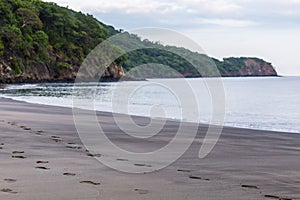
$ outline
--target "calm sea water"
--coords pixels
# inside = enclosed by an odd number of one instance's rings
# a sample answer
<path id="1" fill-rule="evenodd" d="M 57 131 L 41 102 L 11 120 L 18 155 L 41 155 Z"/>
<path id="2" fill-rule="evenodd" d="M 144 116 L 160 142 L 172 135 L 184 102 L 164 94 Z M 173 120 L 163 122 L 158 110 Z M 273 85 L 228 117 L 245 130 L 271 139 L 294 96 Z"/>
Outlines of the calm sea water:
<path id="1" fill-rule="evenodd" d="M 101 111 L 105 111 L 138 115 L 143 116 L 150 116 L 156 118 L 166 118 L 185 121 L 195 122 L 214 123 L 213 118 L 216 116 L 224 120 L 224 125 L 229 126 L 300 133 L 300 77 L 259 77 L 255 78 L 233 78 L 211 79 L 152 79 L 147 81 L 131 82 L 105 83 L 89 83 L 79 84 L 74 88 L 74 84 L 41 84 L 9 85 L 4 89 L 0 90 L 0 96 L 33 103 L 70 107 L 74 106 L 87 109 L 95 109 Z M 216 110 L 214 106 L 219 106 L 224 109 L 224 113 Z M 77 103 L 73 105 L 73 99 L 80 100 L 81 103 Z M 221 98 L 223 93 L 226 98 Z M 221 84 L 223 87 L 216 88 Z"/>

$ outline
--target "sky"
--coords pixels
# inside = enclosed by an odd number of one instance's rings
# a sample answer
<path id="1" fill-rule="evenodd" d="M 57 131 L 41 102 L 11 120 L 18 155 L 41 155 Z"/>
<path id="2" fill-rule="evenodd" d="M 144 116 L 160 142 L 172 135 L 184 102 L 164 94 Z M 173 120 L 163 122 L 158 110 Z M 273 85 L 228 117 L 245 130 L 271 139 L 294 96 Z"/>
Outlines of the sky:
<path id="1" fill-rule="evenodd" d="M 117 29 L 122 29 L 134 33 L 134 30 L 147 27 L 163 28 L 173 30 L 182 34 L 197 42 L 208 55 L 220 59 L 233 56 L 259 57 L 273 64 L 278 73 L 285 76 L 300 76 L 300 0 L 130 0 L 115 0 L 111 1 L 105 0 L 45 0 L 57 3 L 59 5 L 66 6 L 77 11 L 91 14 L 99 20 L 107 24 L 112 25 Z"/>

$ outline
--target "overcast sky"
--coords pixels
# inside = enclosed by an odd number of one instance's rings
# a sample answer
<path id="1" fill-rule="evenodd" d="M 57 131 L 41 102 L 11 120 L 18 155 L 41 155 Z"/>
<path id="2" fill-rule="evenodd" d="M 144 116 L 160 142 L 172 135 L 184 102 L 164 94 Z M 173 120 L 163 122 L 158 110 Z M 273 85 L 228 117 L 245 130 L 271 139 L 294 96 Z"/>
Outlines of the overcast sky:
<path id="1" fill-rule="evenodd" d="M 281 75 L 300 75 L 300 0 L 130 0 L 115 0 L 111 1 L 105 0 L 47 0 L 82 12 L 91 14 L 104 23 L 112 25 L 117 29 L 124 29 L 128 31 L 141 28 L 148 27 L 165 28 L 177 31 L 189 37 L 200 45 L 208 55 L 218 58 L 233 56 L 254 56 L 262 58 L 269 62 L 271 62 Z"/>

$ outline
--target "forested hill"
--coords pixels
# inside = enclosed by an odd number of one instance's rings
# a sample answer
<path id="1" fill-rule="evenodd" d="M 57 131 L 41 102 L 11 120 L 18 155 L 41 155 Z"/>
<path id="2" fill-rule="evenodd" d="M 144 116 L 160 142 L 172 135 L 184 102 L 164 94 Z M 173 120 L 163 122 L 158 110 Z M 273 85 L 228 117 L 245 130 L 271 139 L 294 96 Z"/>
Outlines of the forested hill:
<path id="1" fill-rule="evenodd" d="M 91 15 L 87 15 L 59 6 L 54 3 L 49 3 L 38 0 L 0 0 L 0 82 L 5 83 L 23 82 L 62 81 L 73 81 L 76 76 L 76 72 L 85 58 L 95 46 L 113 35 L 121 33 L 113 27 L 102 23 L 97 20 Z M 205 69 L 201 74 L 196 70 L 185 60 L 169 52 L 170 49 L 182 52 L 189 57 L 194 59 L 199 66 L 204 65 L 208 57 L 182 48 L 164 46 L 145 40 L 142 41 L 138 36 L 125 33 L 136 41 L 142 44 L 146 44 L 151 47 L 145 50 L 134 51 L 125 56 L 121 57 L 110 66 L 105 74 L 104 80 L 116 80 L 125 74 L 137 65 L 149 63 L 157 63 L 166 64 L 185 76 L 190 77 L 204 76 L 209 75 L 209 69 Z M 271 64 L 256 58 L 229 58 L 222 61 L 214 60 L 222 76 L 252 76 L 256 75 L 263 76 L 271 75 L 273 76 L 277 75 Z M 173 77 L 177 75 L 162 70 L 158 73 L 153 74 L 151 70 L 146 70 L 129 74 L 146 77 Z M 119 47 L 111 47 L 116 51 L 122 51 Z M 157 44 L 163 50 L 157 50 Z"/>

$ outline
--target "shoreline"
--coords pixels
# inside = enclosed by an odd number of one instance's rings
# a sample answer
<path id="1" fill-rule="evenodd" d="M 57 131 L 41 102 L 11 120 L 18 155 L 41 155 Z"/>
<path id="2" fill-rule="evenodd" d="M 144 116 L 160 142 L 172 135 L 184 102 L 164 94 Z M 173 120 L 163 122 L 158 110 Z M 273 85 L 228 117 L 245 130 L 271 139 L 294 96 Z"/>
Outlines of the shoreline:
<path id="1" fill-rule="evenodd" d="M 222 75 L 224 76 L 219 75 L 221 76 L 197 76 L 177 77 L 156 77 L 136 78 L 124 76 L 120 78 L 116 78 L 106 77 L 100 79 L 99 83 L 121 82 L 123 81 L 127 82 L 128 81 L 146 81 L 149 79 L 192 79 L 199 78 L 203 79 L 218 78 L 279 78 L 290 77 L 292 76 L 276 75 L 252 75 L 230 76 Z M 0 86 L 4 85 L 23 84 L 34 84 L 55 83 L 70 83 L 74 84 L 76 80 L 77 79 L 68 80 L 70 79 L 60 80 L 55 80 L 47 79 L 45 80 L 40 80 L 32 81 L 32 80 L 16 82 L 12 81 L 6 81 L 8 82 L 2 81 L 0 82 Z M 295 76 L 293 77 L 297 77 L 299 76 Z"/>
<path id="2" fill-rule="evenodd" d="M 227 125 L 225 124 L 221 127 L 234 128 L 259 131 L 267 131 L 281 133 L 295 134 L 299 134 L 300 136 L 300 132 L 294 131 L 283 130 L 277 129 L 272 130 L 268 129 L 260 128 L 250 128 L 246 126 L 238 126 Z M 0 96 L 0 101 L 2 97 L 2 99 L 6 99 L 14 101 L 19 102 L 36 105 L 41 105 L 53 107 L 67 108 L 71 109 L 74 107 L 70 106 L 64 106 L 52 104 L 52 105 L 44 103 L 32 102 L 31 102 L 24 100 L 14 99 L 14 97 L 6 97 Z M 197 123 L 195 122 L 185 120 L 181 121 L 180 119 L 170 118 L 152 118 L 156 120 L 161 120 L 174 121 L 180 123 Z M 130 116 L 146 118 L 149 118 L 149 116 L 137 115 L 130 115 Z M 221 126 L 219 125 L 209 124 L 205 122 L 200 122 L 197 124 L 201 124 L 215 126 Z M 113 113 L 109 111 L 104 111 L 96 110 L 96 112 L 103 113 Z M 127 115 L 129 114 L 120 113 L 114 113 L 116 114 Z"/>
<path id="3" fill-rule="evenodd" d="M 204 160 L 197 157 L 207 125 L 200 124 L 197 137 L 191 146 L 179 160 L 162 170 L 141 175 L 121 173 L 106 167 L 96 160 L 96 155 L 88 155 L 77 134 L 72 115 L 72 110 L 68 108 L 31 104 L 0 98 L 0 131 L 1 137 L 0 160 L 1 164 L 0 179 L 0 198 L 7 199 L 105 199 L 161 199 L 188 200 L 211 199 L 243 199 L 247 200 L 274 199 L 300 199 L 299 181 L 300 177 L 299 171 L 300 165 L 299 159 L 300 151 L 300 135 L 290 133 L 254 130 L 228 127 L 224 127 L 222 134 L 219 141 L 211 153 Z M 167 123 L 161 134 L 149 142 L 139 141 L 135 143 L 124 136 L 112 119 L 112 114 L 107 112 L 97 112 L 98 118 L 104 123 L 104 127 L 112 133 L 113 140 L 134 150 L 141 148 L 145 150 L 160 146 L 165 140 L 169 140 L 179 122 L 172 121 Z M 119 159 L 120 164 L 137 164 L 135 160 Z M 147 123 L 146 117 L 133 117 L 140 123 Z"/>

